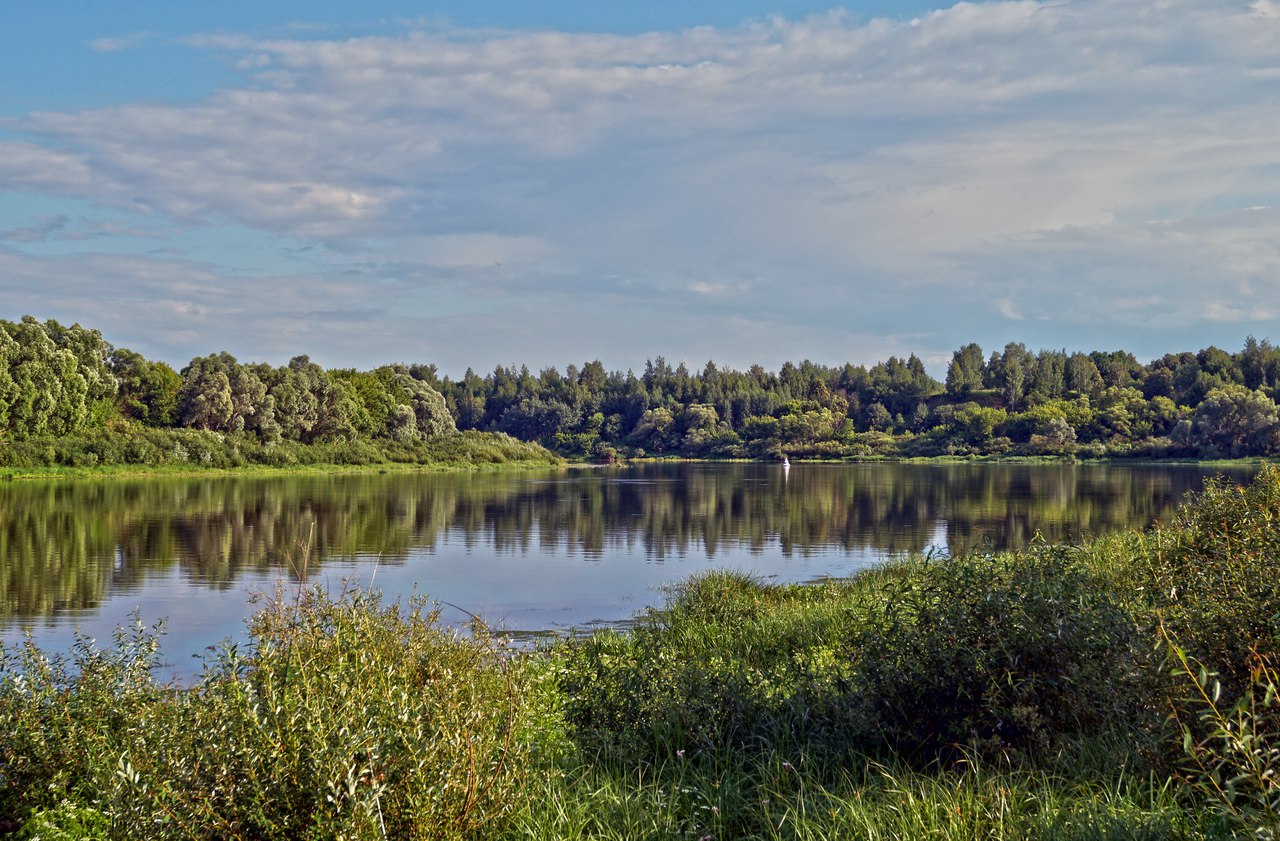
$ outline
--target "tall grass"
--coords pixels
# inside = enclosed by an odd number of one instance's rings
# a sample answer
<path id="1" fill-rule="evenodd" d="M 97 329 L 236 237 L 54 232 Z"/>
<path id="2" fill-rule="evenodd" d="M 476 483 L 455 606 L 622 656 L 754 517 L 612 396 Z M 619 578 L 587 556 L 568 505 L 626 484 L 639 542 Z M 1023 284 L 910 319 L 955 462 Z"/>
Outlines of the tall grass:
<path id="1" fill-rule="evenodd" d="M 1035 767 L 990 767 L 978 761 L 925 772 L 894 760 L 855 759 L 843 765 L 813 766 L 804 754 L 768 754 L 744 762 L 730 757 L 708 764 L 677 757 L 654 766 L 626 767 L 606 761 L 585 762 L 562 778 L 538 780 L 541 792 L 513 835 L 533 839 L 759 839 L 763 841 L 802 839 L 1179 839 L 1229 837 L 1208 827 L 1171 781 L 1120 771 L 1089 779 L 1063 777 Z"/>

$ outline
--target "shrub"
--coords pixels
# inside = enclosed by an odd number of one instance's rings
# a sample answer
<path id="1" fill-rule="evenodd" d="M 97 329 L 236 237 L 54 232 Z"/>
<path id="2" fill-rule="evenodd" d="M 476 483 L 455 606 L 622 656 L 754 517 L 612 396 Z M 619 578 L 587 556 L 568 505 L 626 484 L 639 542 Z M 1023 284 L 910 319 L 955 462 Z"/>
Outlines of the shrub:
<path id="1" fill-rule="evenodd" d="M 1067 548 L 1040 548 L 1014 555 L 975 555 L 952 559 L 921 559 L 895 576 L 883 579 L 864 625 L 856 635 L 859 691 L 869 698 L 872 725 L 886 744 L 929 761 L 959 744 L 987 751 L 1045 751 L 1060 737 L 1097 731 L 1127 718 L 1135 700 L 1138 645 L 1132 620 L 1101 582 L 1078 567 Z"/>
<path id="2" fill-rule="evenodd" d="M 628 762 L 642 762 L 690 754 L 753 750 L 769 743 L 779 750 L 806 740 L 836 751 L 848 745 L 847 719 L 836 709 L 850 699 L 844 683 L 848 675 L 836 654 L 842 606 L 821 589 L 767 588 L 738 573 L 714 573 L 694 578 L 678 589 L 665 610 L 653 612 L 625 634 L 607 630 L 564 646 L 561 684 L 566 700 L 566 713 L 579 744 L 589 755 L 604 750 Z"/>
<path id="3" fill-rule="evenodd" d="M 437 614 L 422 603 L 384 606 L 376 594 L 352 592 L 334 601 L 318 591 L 305 591 L 295 600 L 276 596 L 253 620 L 248 648 L 223 647 L 191 690 L 153 683 L 157 636 L 140 631 L 119 637 L 115 650 L 104 653 L 83 642 L 70 664 L 49 658 L 29 646 L 20 653 L 6 652 L 0 689 L 0 824 L 42 826 L 109 820 L 115 837 L 178 838 L 254 837 L 467 838 L 483 831 L 497 833 L 524 805 L 525 780 L 540 752 L 552 747 L 554 704 L 533 704 L 538 676 L 525 659 L 502 651 L 479 625 L 469 639 L 437 627 Z"/>
<path id="4" fill-rule="evenodd" d="M 1266 466 L 1248 486 L 1238 486 L 1222 478 L 1211 480 L 1201 492 L 1187 502 L 1169 526 L 1158 528 L 1147 537 L 1135 562 L 1140 587 L 1152 611 L 1160 616 L 1170 635 L 1193 657 L 1221 676 L 1226 690 L 1232 693 L 1250 681 L 1249 658 L 1256 649 L 1267 655 L 1278 654 L 1274 625 L 1280 610 L 1280 469 Z"/>
<path id="5" fill-rule="evenodd" d="M 1067 550 L 1040 549 L 1022 554 L 901 561 L 844 583 L 812 587 L 763 587 L 741 576 L 719 573 L 696 579 L 627 635 L 603 632 L 570 647 L 563 672 L 566 711 L 580 744 L 589 751 L 607 751 L 631 761 L 648 762 L 686 751 L 724 752 L 793 746 L 819 752 L 892 751 L 926 763 L 948 755 L 958 746 L 989 753 L 1046 751 L 1062 739 L 1124 723 L 1136 705 L 1138 648 L 1132 619 L 1098 580 L 1078 567 Z"/>
<path id="6" fill-rule="evenodd" d="M 1254 838 L 1280 839 L 1280 675 L 1275 657 L 1254 653 L 1247 659 L 1248 680 L 1234 701 L 1224 697 L 1215 675 L 1191 657 L 1162 629 L 1170 677 L 1174 682 L 1173 717 L 1182 738 L 1184 778 L 1227 823 Z"/>

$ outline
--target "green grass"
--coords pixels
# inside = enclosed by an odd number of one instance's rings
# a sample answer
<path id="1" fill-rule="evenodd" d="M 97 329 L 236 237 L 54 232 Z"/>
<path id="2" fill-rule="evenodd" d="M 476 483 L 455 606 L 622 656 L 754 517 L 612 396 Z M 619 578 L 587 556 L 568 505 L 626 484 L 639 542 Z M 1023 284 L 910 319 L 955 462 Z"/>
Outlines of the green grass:
<path id="1" fill-rule="evenodd" d="M 0 480 L 138 476 L 225 475 L 324 472 L 448 471 L 546 467 L 564 465 L 564 460 L 537 444 L 521 441 L 499 433 L 459 432 L 409 444 L 386 441 L 307 445 L 289 441 L 265 447 L 252 436 L 235 436 L 188 430 L 149 430 L 131 429 L 92 436 L 4 443 L 0 450 Z"/>
<path id="2" fill-rule="evenodd" d="M 584 763 L 558 777 L 543 778 L 535 807 L 523 816 L 513 837 L 543 839 L 661 839 L 684 838 L 765 839 L 1180 839 L 1221 837 L 1171 781 L 1120 771 L 1092 780 L 1066 778 L 1032 768 L 995 768 L 966 763 L 942 771 L 922 772 L 900 763 L 856 759 L 840 768 L 813 768 L 803 756 L 770 754 L 746 764 L 730 761 L 700 765 L 676 758 L 654 767 L 622 768 L 599 762 Z"/>

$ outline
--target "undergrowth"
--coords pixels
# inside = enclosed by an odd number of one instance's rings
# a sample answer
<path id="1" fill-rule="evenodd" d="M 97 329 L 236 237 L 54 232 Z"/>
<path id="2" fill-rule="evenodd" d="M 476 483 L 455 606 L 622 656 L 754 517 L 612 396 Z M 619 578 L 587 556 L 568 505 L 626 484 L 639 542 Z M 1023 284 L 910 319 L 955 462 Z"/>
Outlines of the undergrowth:
<path id="1" fill-rule="evenodd" d="M 538 675 L 525 658 L 507 651 L 478 624 L 465 638 L 437 626 L 438 614 L 423 603 L 383 605 L 375 593 L 352 592 L 334 600 L 317 591 L 303 591 L 295 599 L 272 598 L 253 620 L 248 648 L 223 647 L 193 688 L 157 685 L 151 677 L 159 641 L 155 633 L 141 627 L 119 634 L 115 647 L 104 652 L 82 639 L 68 660 L 47 656 L 30 645 L 6 655 L 0 679 L 0 816 L 8 825 L 32 828 L 99 822 L 110 826 L 112 838 L 469 838 L 500 831 L 523 806 L 534 757 L 552 750 L 557 729 L 541 719 L 554 704 L 539 704 Z"/>

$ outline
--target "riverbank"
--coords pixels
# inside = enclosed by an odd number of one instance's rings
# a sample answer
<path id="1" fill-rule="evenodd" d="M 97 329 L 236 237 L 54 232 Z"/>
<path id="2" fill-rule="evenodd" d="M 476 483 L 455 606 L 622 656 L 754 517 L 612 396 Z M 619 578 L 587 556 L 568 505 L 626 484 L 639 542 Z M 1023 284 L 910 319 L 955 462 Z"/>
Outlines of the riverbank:
<path id="1" fill-rule="evenodd" d="M 130 430 L 117 435 L 5 442 L 0 450 L 0 481 L 27 479 L 106 478 L 208 475 L 267 475 L 317 472 L 342 473 L 409 471 L 448 471 L 558 467 L 566 461 L 540 446 L 499 433 L 458 432 L 409 443 L 384 441 L 313 445 L 284 442 L 268 447 L 251 436 L 235 436 L 192 430 Z"/>
<path id="2" fill-rule="evenodd" d="M 125 425 L 82 436 L 0 441 L 0 481 L 31 479 L 118 478 L 165 476 L 422 471 L 439 472 L 572 466 L 579 467 L 675 462 L 742 463 L 772 463 L 778 460 L 772 455 L 758 459 L 654 456 L 609 461 L 561 456 L 537 443 L 522 441 L 502 433 L 454 432 L 413 441 L 371 440 L 317 444 L 283 441 L 268 445 L 252 434 L 228 434 L 190 429 L 150 429 Z M 795 456 L 793 464 L 955 463 L 1042 464 L 1194 464 L 1221 467 L 1273 463 L 1277 460 L 1253 457 L 1236 459 L 1148 458 L 1096 455 L 1019 455 L 1007 454 L 926 456 L 858 455 L 840 458 Z"/>
<path id="3" fill-rule="evenodd" d="M 845 458 L 804 458 L 788 459 L 788 464 L 1008 464 L 1016 465 L 1057 464 L 1116 464 L 1142 466 L 1181 465 L 1216 466 L 1229 467 L 1280 464 L 1280 458 L 1259 457 L 1223 458 L 1194 458 L 1184 457 L 1158 458 L 1144 458 L 1109 456 L 1081 458 L 1073 456 L 973 455 L 943 455 L 939 456 L 857 456 Z M 566 463 L 572 466 L 596 467 L 621 466 L 632 464 L 691 463 L 731 464 L 783 464 L 780 459 L 772 457 L 754 459 L 744 458 L 699 458 L 675 456 L 617 459 L 609 463 L 566 457 Z"/>
<path id="4" fill-rule="evenodd" d="M 105 652 L 82 645 L 61 658 L 34 650 L 7 651 L 0 679 L 0 829 L 39 837 L 668 838 L 1221 838 L 1278 828 L 1272 801 L 1279 740 L 1272 617 L 1280 611 L 1280 471 L 1269 467 L 1247 488 L 1213 483 L 1161 530 L 1117 534 L 1080 547 L 1038 545 L 1019 553 L 904 559 L 845 580 L 774 587 L 725 571 L 691 580 L 626 632 L 603 632 L 534 652 L 514 652 L 478 623 L 466 637 L 438 625 L 439 615 L 424 601 L 393 606 L 358 591 L 333 601 L 317 591 L 280 591 L 253 621 L 250 644 L 221 650 L 194 690 L 153 681 L 159 639 L 146 628 L 126 629 Z M 1199 665 L 1219 676 L 1217 700 Z"/>
<path id="5" fill-rule="evenodd" d="M 478 459 L 462 458 L 423 462 L 388 461 L 353 464 L 325 462 L 282 465 L 248 464 L 232 467 L 206 467 L 187 464 L 175 465 L 117 464 L 113 465 L 32 467 L 26 468 L 0 467 L 0 481 L 74 479 L 160 478 L 167 477 L 326 474 L 356 474 L 406 472 L 447 472 L 545 468 L 598 469 L 618 468 L 641 464 L 776 464 L 774 459 L 709 459 L 669 457 L 620 460 L 611 463 L 563 458 L 548 452 L 544 455 L 535 450 L 529 458 Z M 972 457 L 940 456 L 908 458 L 876 457 L 837 460 L 829 459 L 797 460 L 792 465 L 913 464 L 1103 465 L 1154 466 L 1246 467 L 1279 464 L 1280 460 L 1267 458 L 1211 459 L 1161 459 L 1101 458 L 1084 460 L 1062 457 L 1022 457 L 988 456 Z M 463 435 L 485 436 L 489 433 L 459 433 Z"/>

